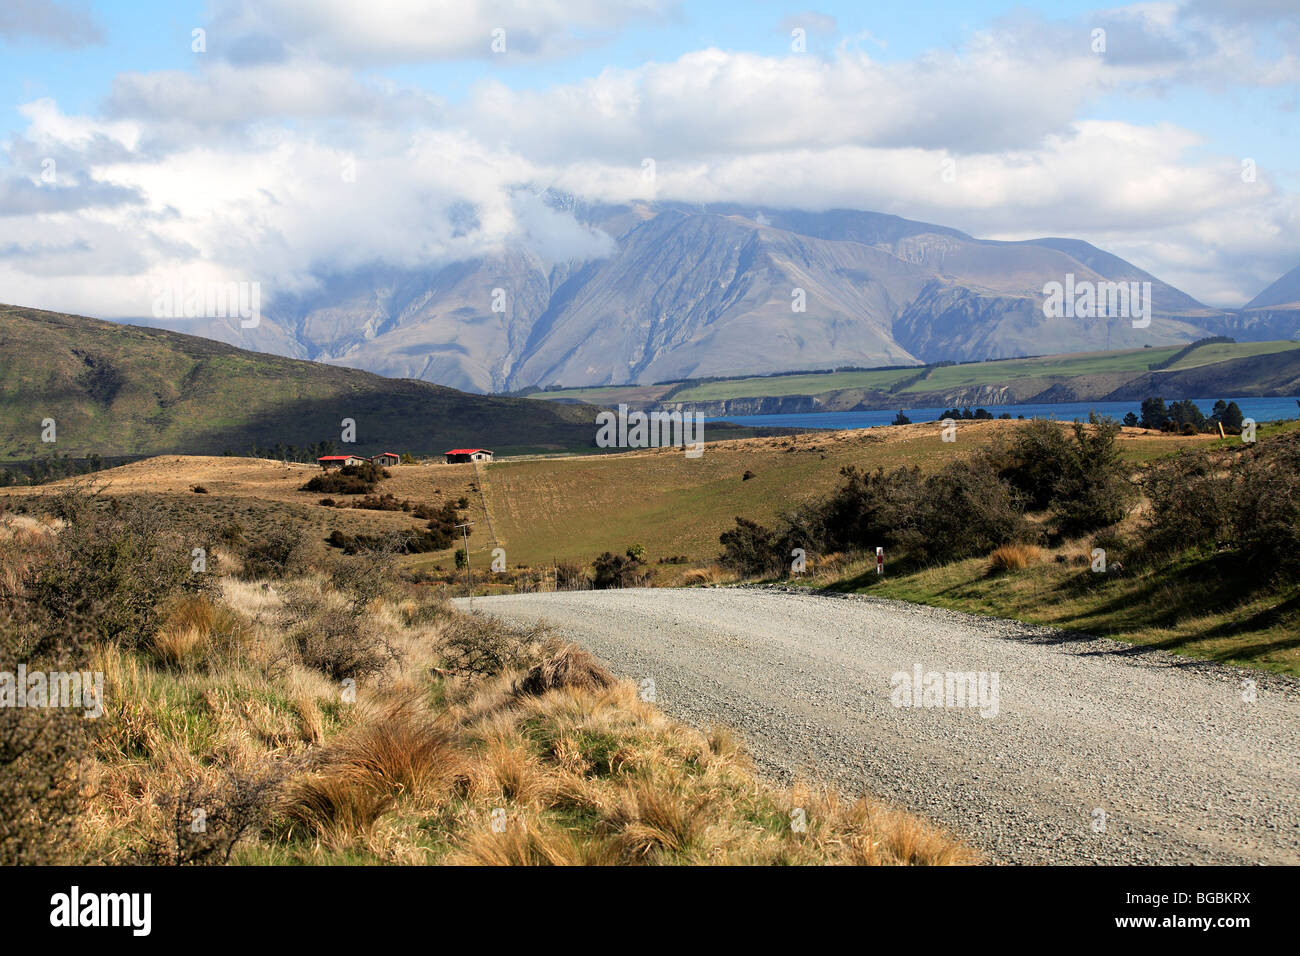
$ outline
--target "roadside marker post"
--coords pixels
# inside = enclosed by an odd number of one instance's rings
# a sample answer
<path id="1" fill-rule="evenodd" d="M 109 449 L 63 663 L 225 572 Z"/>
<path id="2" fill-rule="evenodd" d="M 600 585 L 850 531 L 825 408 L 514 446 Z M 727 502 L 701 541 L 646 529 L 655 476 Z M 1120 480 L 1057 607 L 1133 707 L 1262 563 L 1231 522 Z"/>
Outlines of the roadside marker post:
<path id="1" fill-rule="evenodd" d="M 879 546 L 876 548 L 877 566 L 876 570 L 878 575 L 883 575 L 884 565 L 884 548 Z"/>

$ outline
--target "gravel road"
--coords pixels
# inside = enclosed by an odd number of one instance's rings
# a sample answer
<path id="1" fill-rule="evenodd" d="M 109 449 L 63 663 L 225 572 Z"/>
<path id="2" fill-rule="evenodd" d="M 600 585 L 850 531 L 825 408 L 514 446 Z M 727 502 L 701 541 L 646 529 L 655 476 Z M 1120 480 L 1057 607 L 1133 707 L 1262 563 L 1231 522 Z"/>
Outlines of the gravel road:
<path id="1" fill-rule="evenodd" d="M 651 679 L 657 700 L 669 713 L 697 726 L 720 721 L 740 732 L 760 769 L 771 777 L 831 781 L 850 794 L 866 791 L 948 825 L 999 863 L 1300 863 L 1300 683 L 1288 678 L 1229 668 L 1055 630 L 879 599 L 830 597 L 763 589 L 639 589 L 462 599 L 457 603 L 518 622 L 546 621 L 639 683 Z M 901 687 L 922 686 L 929 672 L 984 672 L 985 697 L 963 700 L 956 685 L 940 706 L 906 706 Z M 997 673 L 996 713 L 990 705 Z"/>

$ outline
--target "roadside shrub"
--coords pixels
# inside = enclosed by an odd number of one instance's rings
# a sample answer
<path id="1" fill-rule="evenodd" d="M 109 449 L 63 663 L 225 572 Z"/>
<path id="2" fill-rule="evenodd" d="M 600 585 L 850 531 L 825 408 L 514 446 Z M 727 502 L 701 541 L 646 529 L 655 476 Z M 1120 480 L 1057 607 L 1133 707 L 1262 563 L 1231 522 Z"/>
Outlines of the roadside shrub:
<path id="1" fill-rule="evenodd" d="M 944 563 L 988 553 L 1000 545 L 1028 540 L 1032 533 L 1024 517 L 1022 500 L 985 460 L 974 458 L 953 463 L 925 479 L 922 492 L 917 501 L 915 519 L 896 532 L 895 536 L 901 545 L 926 561 Z"/>
<path id="2" fill-rule="evenodd" d="M 630 547 L 625 555 L 616 555 L 608 551 L 601 554 L 593 563 L 592 587 L 596 589 L 607 589 L 639 587 L 644 585 L 648 577 L 644 561 L 633 553 Z"/>
<path id="3" fill-rule="evenodd" d="M 1233 477 L 1225 466 L 1221 467 L 1208 455 L 1202 452 L 1184 451 L 1172 459 L 1157 463 L 1148 470 L 1143 479 L 1143 489 L 1150 503 L 1144 531 L 1144 544 L 1150 552 L 1168 554 L 1194 548 L 1214 548 L 1231 539 L 1236 522 L 1234 514 L 1238 506 Z"/>
<path id="4" fill-rule="evenodd" d="M 777 533 L 755 522 L 736 515 L 736 527 L 719 535 L 723 550 L 718 560 L 723 566 L 746 576 L 768 575 L 776 573 L 783 563 L 778 550 Z"/>
<path id="5" fill-rule="evenodd" d="M 1058 529 L 1068 535 L 1091 531 L 1117 523 L 1124 518 L 1134 497 L 1134 490 L 1128 481 L 1127 471 L 1114 441 L 1121 427 L 1110 420 L 1091 417 L 1089 427 L 1077 422 L 1073 426 L 1073 440 L 1069 446 L 1062 475 L 1055 485 L 1052 506 Z"/>
<path id="6" fill-rule="evenodd" d="M 556 650 L 556 642 L 544 625 L 522 628 L 513 628 L 480 612 L 458 614 L 445 623 L 443 636 L 439 648 L 444 668 L 460 676 L 472 679 L 495 676 L 508 669 L 531 667 Z"/>
<path id="7" fill-rule="evenodd" d="M 366 550 L 360 559 L 340 561 L 335 564 L 331 571 L 331 582 L 335 589 L 347 597 L 356 613 L 361 614 L 376 599 L 391 594 L 396 573 L 396 555 L 405 552 L 409 536 L 400 534 L 390 534 L 380 537 L 375 547 Z"/>
<path id="8" fill-rule="evenodd" d="M 1224 459 L 1203 451 L 1186 451 L 1172 460 L 1155 465 L 1145 476 L 1144 487 L 1151 504 L 1143 530 L 1143 549 L 1152 554 L 1169 554 L 1191 549 L 1210 551 L 1229 549 L 1237 553 L 1260 582 L 1300 580 L 1300 433 L 1293 433 L 1259 444 L 1234 458 Z"/>
<path id="9" fill-rule="evenodd" d="M 1001 478 L 1023 495 L 1029 510 L 1038 511 L 1046 509 L 1057 495 L 1057 487 L 1064 475 L 1071 456 L 1069 437 L 1057 423 L 1041 419 L 1033 419 L 1018 427 L 1007 445 L 992 450 L 988 453 Z"/>
<path id="10" fill-rule="evenodd" d="M 937 473 L 925 477 L 916 467 L 864 473 L 849 465 L 840 472 L 845 480 L 828 498 L 784 514 L 778 529 L 770 529 L 742 517 L 720 539 L 725 549 L 718 559 L 723 566 L 748 575 L 783 573 L 794 547 L 826 553 L 870 550 L 878 546 L 901 549 L 926 562 L 944 562 L 985 554 L 1002 544 L 1032 540 L 1034 533 L 1024 518 L 1022 497 L 1001 479 L 989 458 L 977 457 L 951 463 Z"/>
<path id="11" fill-rule="evenodd" d="M 900 468 L 887 473 L 882 468 L 873 473 L 864 473 L 849 465 L 841 471 L 845 482 L 819 507 L 823 540 L 810 542 L 822 550 L 860 550 L 877 546 L 896 546 L 921 536 L 915 530 L 923 506 L 924 484 L 918 468 Z"/>
<path id="12" fill-rule="evenodd" d="M 1118 522 L 1127 512 L 1134 494 L 1127 480 L 1127 472 L 1114 441 L 1121 427 L 1109 419 L 1091 416 L 1087 426 L 1076 422 L 1069 432 L 1054 422 L 1038 419 L 1019 426 L 1009 442 L 984 454 L 1003 480 L 1022 496 L 1030 511 L 1052 510 L 1058 531 L 1068 535 L 1083 533 Z"/>
<path id="13" fill-rule="evenodd" d="M 0 866 L 39 865 L 70 862 L 68 846 L 79 805 L 78 765 L 88 745 L 88 723 L 82 710 L 71 708 L 21 708 L 0 706 Z M 75 643 L 69 655 L 37 661 L 29 658 L 20 636 L 7 619 L 0 622 L 0 670 L 14 675 L 21 660 L 33 669 L 50 666 L 60 669 L 79 669 L 70 662 L 78 659 Z"/>
<path id="14" fill-rule="evenodd" d="M 291 642 L 303 664 L 320 671 L 336 682 L 351 679 L 360 682 L 383 674 L 390 666 L 401 662 L 401 654 L 366 615 L 355 611 L 355 607 L 340 607 L 308 592 L 296 592 L 285 601 L 285 625 Z"/>
<path id="15" fill-rule="evenodd" d="M 590 580 L 581 566 L 573 562 L 556 562 L 555 569 L 557 590 L 571 590 L 584 589 L 590 586 Z"/>
<path id="16" fill-rule="evenodd" d="M 1245 456 L 1239 465 L 1240 478 L 1234 529 L 1235 543 L 1247 563 L 1256 573 L 1290 582 L 1300 580 L 1300 433 L 1292 433 L 1262 446 Z"/>

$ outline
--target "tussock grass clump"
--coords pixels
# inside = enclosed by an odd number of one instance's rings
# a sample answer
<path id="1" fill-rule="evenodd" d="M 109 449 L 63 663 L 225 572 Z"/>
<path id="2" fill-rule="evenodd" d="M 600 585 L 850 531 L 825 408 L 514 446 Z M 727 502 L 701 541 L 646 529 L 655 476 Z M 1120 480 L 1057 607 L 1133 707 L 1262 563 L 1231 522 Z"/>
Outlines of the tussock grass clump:
<path id="1" fill-rule="evenodd" d="M 374 778 L 355 770 L 342 769 L 307 774 L 290 782 L 283 810 L 290 822 L 290 835 L 300 826 L 313 836 L 335 846 L 367 834 L 380 818 L 395 803 L 396 795 L 380 786 Z"/>
<path id="2" fill-rule="evenodd" d="M 382 816 L 400 800 L 430 807 L 443 798 L 460 772 L 462 762 L 449 727 L 429 713 L 415 696 L 407 695 L 368 711 L 351 730 L 313 755 L 312 769 L 290 781 L 282 809 L 290 822 L 290 833 L 299 828 L 334 845 L 367 833 Z"/>
<path id="3" fill-rule="evenodd" d="M 436 795 L 444 790 L 459 771 L 459 762 L 452 733 L 445 722 L 440 722 L 427 711 L 416 697 L 408 695 L 382 707 L 325 750 L 321 757 L 323 764 L 334 768 L 345 767 L 366 775 L 400 793 L 412 795 Z"/>
<path id="4" fill-rule="evenodd" d="M 1038 562 L 1041 558 L 1041 549 L 1035 545 L 1019 544 L 1009 544 L 998 547 L 989 556 L 987 573 L 993 575 L 1022 570 Z"/>
<path id="5" fill-rule="evenodd" d="M 235 614 L 228 608 L 215 601 L 207 593 L 185 596 L 175 601 L 165 615 L 162 625 L 150 640 L 150 648 L 159 662 L 170 667 L 185 667 L 205 662 L 211 654 L 238 653 L 242 628 Z"/>
<path id="6" fill-rule="evenodd" d="M 571 643 L 557 653 L 530 668 L 524 676 L 514 684 L 513 691 L 516 695 L 539 695 L 561 688 L 570 688 L 589 691 L 603 690 L 614 685 L 616 681 L 612 674 L 593 655 Z"/>
<path id="7" fill-rule="evenodd" d="M 735 577 L 717 564 L 704 567 L 689 569 L 683 576 L 683 584 L 689 586 L 720 584 Z"/>

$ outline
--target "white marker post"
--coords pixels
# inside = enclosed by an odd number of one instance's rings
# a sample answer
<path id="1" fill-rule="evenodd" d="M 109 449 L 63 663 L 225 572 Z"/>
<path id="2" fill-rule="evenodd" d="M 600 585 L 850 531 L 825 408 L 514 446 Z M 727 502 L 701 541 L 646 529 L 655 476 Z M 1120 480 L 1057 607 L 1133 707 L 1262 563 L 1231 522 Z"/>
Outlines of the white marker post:
<path id="1" fill-rule="evenodd" d="M 877 575 L 883 575 L 884 565 L 884 548 L 879 546 L 876 548 L 877 566 Z"/>

